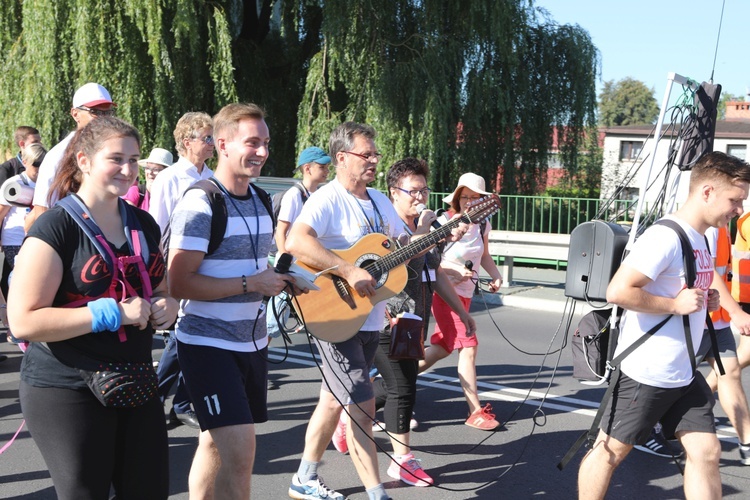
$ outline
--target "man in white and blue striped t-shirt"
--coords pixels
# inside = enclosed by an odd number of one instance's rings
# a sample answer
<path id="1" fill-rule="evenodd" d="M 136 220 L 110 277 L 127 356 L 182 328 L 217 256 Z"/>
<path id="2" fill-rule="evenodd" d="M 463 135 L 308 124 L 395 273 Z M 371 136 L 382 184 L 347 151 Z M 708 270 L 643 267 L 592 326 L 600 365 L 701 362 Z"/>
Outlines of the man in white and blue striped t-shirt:
<path id="1" fill-rule="evenodd" d="M 290 277 L 268 268 L 267 257 L 273 235 L 273 220 L 262 199 L 267 193 L 250 184 L 251 178 L 257 177 L 268 156 L 269 133 L 262 109 L 253 104 L 236 103 L 224 107 L 214 118 L 214 133 L 218 164 L 214 175 L 223 193 L 228 215 L 224 240 L 215 251 L 207 255 L 211 231 L 212 212 L 206 193 L 198 189 L 188 191 L 176 207 L 171 219 L 168 268 L 170 293 L 181 301 L 176 331 L 179 357 L 188 391 L 202 431 L 190 474 L 190 495 L 198 497 L 227 497 L 233 491 L 236 497 L 250 498 L 250 482 L 255 453 L 255 424 L 267 421 L 266 393 L 267 389 L 267 334 L 262 302 L 263 296 L 275 296 L 284 289 Z"/>

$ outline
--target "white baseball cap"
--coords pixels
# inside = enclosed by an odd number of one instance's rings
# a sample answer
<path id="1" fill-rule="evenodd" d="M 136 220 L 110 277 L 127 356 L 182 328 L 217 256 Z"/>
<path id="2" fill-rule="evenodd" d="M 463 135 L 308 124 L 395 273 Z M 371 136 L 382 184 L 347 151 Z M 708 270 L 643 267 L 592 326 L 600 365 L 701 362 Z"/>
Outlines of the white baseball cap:
<path id="1" fill-rule="evenodd" d="M 173 164 L 173 156 L 171 152 L 165 149 L 159 148 L 153 148 L 148 157 L 144 159 L 139 160 L 138 164 L 142 166 L 146 165 L 148 163 L 153 163 L 161 165 L 168 167 Z"/>
<path id="2" fill-rule="evenodd" d="M 97 83 L 89 82 L 78 89 L 75 93 L 73 99 L 73 107 L 76 108 L 83 106 L 88 107 L 92 107 L 103 104 L 111 104 L 112 106 L 116 106 L 111 97 L 107 89 Z"/>

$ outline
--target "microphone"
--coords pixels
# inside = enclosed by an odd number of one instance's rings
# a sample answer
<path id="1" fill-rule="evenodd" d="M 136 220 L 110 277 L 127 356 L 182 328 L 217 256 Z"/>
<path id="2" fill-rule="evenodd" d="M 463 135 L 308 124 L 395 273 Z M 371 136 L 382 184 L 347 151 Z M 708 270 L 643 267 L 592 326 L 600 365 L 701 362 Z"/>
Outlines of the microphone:
<path id="1" fill-rule="evenodd" d="M 289 272 L 292 262 L 293 258 L 291 254 L 287 253 L 282 253 L 276 261 L 276 265 L 274 269 L 276 273 L 282 274 L 286 274 Z M 269 296 L 264 296 L 262 302 L 262 309 L 265 310 L 271 297 Z"/>
<path id="2" fill-rule="evenodd" d="M 473 272 L 473 261 L 469 260 L 466 260 L 464 264 L 466 269 Z M 479 281 L 478 279 L 473 283 L 475 284 L 474 295 L 478 295 L 479 293 Z"/>
<path id="3" fill-rule="evenodd" d="M 421 215 L 422 212 L 428 208 L 425 205 L 420 203 L 416 207 L 416 209 L 417 213 Z M 436 229 L 438 229 L 442 226 L 437 220 L 433 220 L 435 221 L 432 221 L 431 226 Z"/>

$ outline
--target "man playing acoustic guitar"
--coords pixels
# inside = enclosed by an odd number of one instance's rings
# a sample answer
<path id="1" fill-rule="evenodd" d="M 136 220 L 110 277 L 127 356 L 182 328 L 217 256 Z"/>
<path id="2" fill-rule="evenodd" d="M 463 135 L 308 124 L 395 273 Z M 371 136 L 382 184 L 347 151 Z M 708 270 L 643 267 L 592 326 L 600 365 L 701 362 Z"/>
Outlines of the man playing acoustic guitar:
<path id="1" fill-rule="evenodd" d="M 286 242 L 286 249 L 304 264 L 317 269 L 335 268 L 331 273 L 344 279 L 353 293 L 361 297 L 374 297 L 378 283 L 368 271 L 343 259 L 329 250 L 350 247 L 368 233 L 378 233 L 395 238 L 405 232 L 403 224 L 386 196 L 374 189 L 368 189 L 367 185 L 374 180 L 380 155 L 375 145 L 375 130 L 367 125 L 347 121 L 331 132 L 329 153 L 336 168 L 336 178 L 311 196 L 291 229 Z M 375 304 L 362 327 L 347 341 L 332 343 L 316 339 L 322 360 L 324 378 L 318 403 L 308 424 L 301 463 L 289 489 L 289 497 L 299 499 L 344 499 L 343 495 L 327 488 L 317 473 L 317 468 L 336 427 L 343 404 L 349 417 L 347 441 L 353 462 L 371 500 L 384 500 L 389 498 L 380 480 L 376 447 L 372 439 L 372 423 L 375 412 L 374 395 L 369 373 L 378 344 L 385 308 L 385 301 Z M 337 318 L 331 317 L 333 328 Z"/>

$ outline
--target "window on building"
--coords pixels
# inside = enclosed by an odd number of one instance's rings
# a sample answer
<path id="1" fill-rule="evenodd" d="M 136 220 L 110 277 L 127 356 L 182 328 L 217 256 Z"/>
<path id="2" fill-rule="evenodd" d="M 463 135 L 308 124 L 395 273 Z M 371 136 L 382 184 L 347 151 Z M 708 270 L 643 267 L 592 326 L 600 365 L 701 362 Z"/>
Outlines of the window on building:
<path id="1" fill-rule="evenodd" d="M 621 141 L 620 146 L 620 161 L 633 161 L 640 155 L 643 145 L 643 141 Z"/>
<path id="2" fill-rule="evenodd" d="M 548 168 L 553 169 L 558 169 L 563 168 L 561 157 L 560 153 L 549 153 L 548 156 Z"/>
<path id="3" fill-rule="evenodd" d="M 740 144 L 731 145 L 731 144 L 727 146 L 727 154 L 734 156 L 743 160 L 746 160 L 746 152 L 747 146 Z"/>

